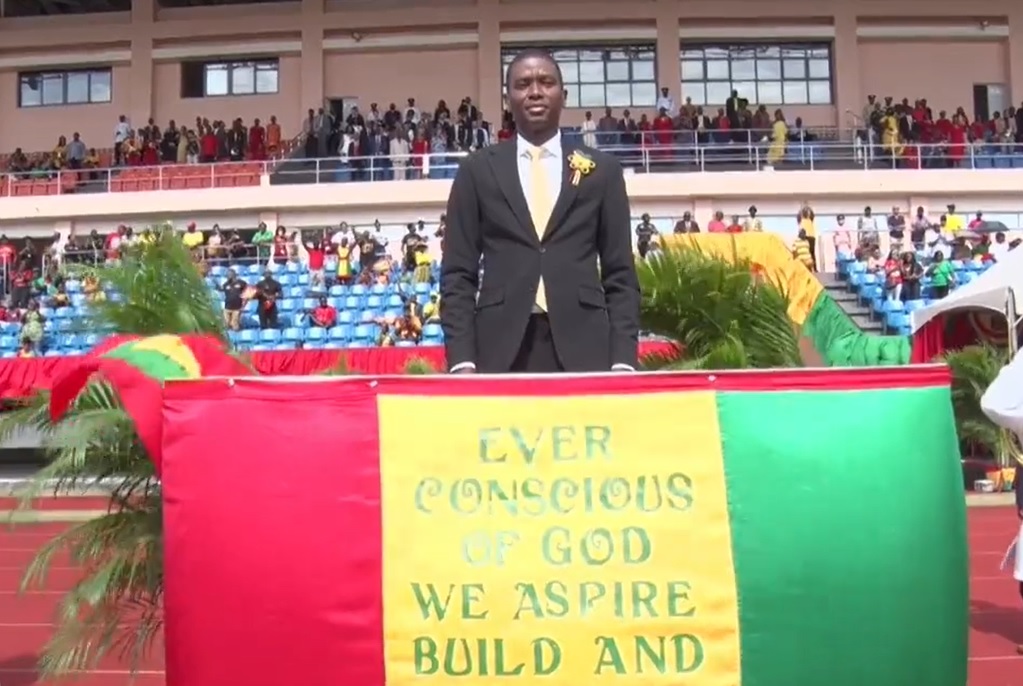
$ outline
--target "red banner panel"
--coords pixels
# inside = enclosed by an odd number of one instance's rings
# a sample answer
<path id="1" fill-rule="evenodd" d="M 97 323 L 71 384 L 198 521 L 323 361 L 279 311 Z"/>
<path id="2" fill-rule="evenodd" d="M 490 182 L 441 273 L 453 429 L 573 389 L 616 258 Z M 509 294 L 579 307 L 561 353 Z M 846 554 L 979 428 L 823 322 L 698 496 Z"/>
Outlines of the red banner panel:
<path id="1" fill-rule="evenodd" d="M 164 462 L 167 685 L 172 686 L 219 686 L 265 684 L 297 686 L 384 686 L 379 445 L 375 397 L 367 381 L 327 383 L 278 383 L 207 380 L 168 385 L 164 397 Z"/>

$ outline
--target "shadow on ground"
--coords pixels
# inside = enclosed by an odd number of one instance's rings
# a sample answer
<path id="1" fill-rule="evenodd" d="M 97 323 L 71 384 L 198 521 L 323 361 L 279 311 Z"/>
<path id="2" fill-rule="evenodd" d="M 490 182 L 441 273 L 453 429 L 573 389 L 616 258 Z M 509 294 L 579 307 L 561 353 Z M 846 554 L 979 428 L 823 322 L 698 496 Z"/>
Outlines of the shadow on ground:
<path id="1" fill-rule="evenodd" d="M 1016 645 L 1023 645 L 1023 613 L 1019 608 L 1000 605 L 981 600 L 971 600 L 971 608 L 970 624 L 973 629 L 981 633 L 999 636 Z"/>
<path id="2" fill-rule="evenodd" d="M 33 686 L 39 683 L 35 669 L 37 664 L 38 656 L 34 654 L 26 654 L 0 661 L 0 686 Z"/>

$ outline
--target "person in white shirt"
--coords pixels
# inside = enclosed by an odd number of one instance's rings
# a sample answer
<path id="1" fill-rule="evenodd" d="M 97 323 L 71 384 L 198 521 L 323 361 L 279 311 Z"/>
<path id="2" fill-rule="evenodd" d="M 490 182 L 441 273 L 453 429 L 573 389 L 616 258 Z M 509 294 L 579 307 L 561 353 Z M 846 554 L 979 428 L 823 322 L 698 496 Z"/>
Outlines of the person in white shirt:
<path id="1" fill-rule="evenodd" d="M 409 166 L 410 156 L 411 151 L 407 135 L 403 132 L 392 131 L 392 136 L 390 140 L 389 147 L 394 180 L 405 180 L 407 167 Z"/>
<path id="2" fill-rule="evenodd" d="M 992 258 L 997 262 L 1001 261 L 1008 252 L 1009 248 L 1004 232 L 997 232 L 995 235 L 995 240 L 989 247 L 988 251 Z"/>
<path id="3" fill-rule="evenodd" d="M 597 126 L 591 111 L 586 111 L 584 121 L 581 127 L 581 129 L 583 136 L 583 144 L 592 148 L 597 148 L 597 142 L 596 133 Z"/>
<path id="4" fill-rule="evenodd" d="M 119 166 L 124 163 L 123 144 L 127 139 L 131 137 L 131 125 L 126 116 L 122 114 L 119 118 L 118 122 L 115 127 L 114 136 L 114 151 L 115 165 Z"/>
<path id="5" fill-rule="evenodd" d="M 675 104 L 673 99 L 669 93 L 669 88 L 663 86 L 660 90 L 661 94 L 657 101 L 656 106 L 657 111 L 664 110 L 669 113 L 676 113 Z"/>

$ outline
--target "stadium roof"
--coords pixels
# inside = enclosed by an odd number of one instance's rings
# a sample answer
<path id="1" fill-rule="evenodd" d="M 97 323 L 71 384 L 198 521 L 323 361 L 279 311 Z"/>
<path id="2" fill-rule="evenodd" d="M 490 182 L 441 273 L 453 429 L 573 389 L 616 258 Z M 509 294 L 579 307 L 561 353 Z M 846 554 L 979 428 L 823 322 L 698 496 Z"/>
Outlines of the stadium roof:
<path id="1" fill-rule="evenodd" d="M 0 0 L 0 8 L 3 17 L 15 17 L 101 13 L 130 11 L 132 0 Z M 248 4 L 262 2 L 296 2 L 300 0 L 156 0 L 160 5 L 166 7 L 183 7 L 213 5 Z"/>

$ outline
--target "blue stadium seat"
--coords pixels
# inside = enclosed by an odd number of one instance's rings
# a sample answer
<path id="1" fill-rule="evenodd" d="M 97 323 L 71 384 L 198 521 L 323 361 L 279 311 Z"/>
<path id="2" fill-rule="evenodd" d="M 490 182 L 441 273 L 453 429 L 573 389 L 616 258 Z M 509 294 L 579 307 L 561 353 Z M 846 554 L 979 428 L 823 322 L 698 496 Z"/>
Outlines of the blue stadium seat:
<path id="1" fill-rule="evenodd" d="M 375 327 L 369 324 L 359 324 L 354 328 L 353 335 L 354 341 L 366 341 L 374 337 L 375 337 L 377 331 Z"/>
<path id="2" fill-rule="evenodd" d="M 331 340 L 336 341 L 343 341 L 348 340 L 351 336 L 351 327 L 347 325 L 339 325 L 330 329 L 328 333 Z"/>
<path id="3" fill-rule="evenodd" d="M 359 296 L 352 295 L 345 298 L 344 304 L 344 308 L 348 310 L 357 310 L 360 308 L 362 300 Z"/>
<path id="4" fill-rule="evenodd" d="M 259 333 L 259 341 L 262 343 L 275 343 L 279 341 L 281 337 L 281 332 L 276 329 L 262 329 Z"/>
<path id="5" fill-rule="evenodd" d="M 284 341 L 293 342 L 302 342 L 305 338 L 305 333 L 303 329 L 296 327 L 285 328 L 282 334 Z"/>
<path id="6" fill-rule="evenodd" d="M 312 343 L 320 342 L 326 339 L 326 331 L 320 327 L 312 327 L 305 330 L 305 337 L 307 344 Z"/>

